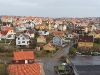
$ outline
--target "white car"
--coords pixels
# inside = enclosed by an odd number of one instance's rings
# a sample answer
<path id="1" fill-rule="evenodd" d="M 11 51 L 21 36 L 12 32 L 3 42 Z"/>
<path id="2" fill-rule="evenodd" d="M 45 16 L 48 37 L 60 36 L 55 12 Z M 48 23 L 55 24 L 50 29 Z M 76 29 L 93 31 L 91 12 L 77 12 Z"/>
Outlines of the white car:
<path id="1" fill-rule="evenodd" d="M 76 52 L 76 54 L 81 55 L 81 53 L 80 52 Z"/>

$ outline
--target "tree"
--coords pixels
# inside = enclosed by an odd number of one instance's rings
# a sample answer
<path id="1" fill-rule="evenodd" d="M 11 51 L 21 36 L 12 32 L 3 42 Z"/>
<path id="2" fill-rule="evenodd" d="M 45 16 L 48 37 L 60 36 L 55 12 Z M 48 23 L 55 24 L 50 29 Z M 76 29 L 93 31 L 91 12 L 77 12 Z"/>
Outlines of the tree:
<path id="1" fill-rule="evenodd" d="M 77 50 L 73 47 L 72 46 L 69 50 L 69 54 L 74 55 L 76 55 Z"/>

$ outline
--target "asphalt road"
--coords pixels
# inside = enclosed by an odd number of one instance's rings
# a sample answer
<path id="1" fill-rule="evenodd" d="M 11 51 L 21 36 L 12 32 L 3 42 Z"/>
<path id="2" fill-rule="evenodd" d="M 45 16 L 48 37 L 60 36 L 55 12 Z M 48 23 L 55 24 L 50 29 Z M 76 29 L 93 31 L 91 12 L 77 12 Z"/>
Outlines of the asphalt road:
<path id="1" fill-rule="evenodd" d="M 61 64 L 62 63 L 64 63 L 59 60 L 61 56 L 66 55 L 67 55 L 69 51 L 69 47 L 70 49 L 71 45 L 69 45 L 65 47 L 60 50 L 59 51 L 54 57 L 46 58 L 41 59 L 41 62 L 45 63 L 44 64 L 44 69 L 45 75 L 56 75 L 56 73 L 54 71 L 54 66 L 57 66 Z"/>

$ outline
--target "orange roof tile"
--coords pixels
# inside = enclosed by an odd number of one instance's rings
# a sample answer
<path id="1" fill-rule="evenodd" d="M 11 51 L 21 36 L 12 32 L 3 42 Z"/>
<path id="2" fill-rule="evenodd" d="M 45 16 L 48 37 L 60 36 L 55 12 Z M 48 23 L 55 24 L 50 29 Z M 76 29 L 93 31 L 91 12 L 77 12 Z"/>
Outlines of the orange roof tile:
<path id="1" fill-rule="evenodd" d="M 38 37 L 44 39 L 46 38 L 42 35 L 40 36 Z"/>
<path id="2" fill-rule="evenodd" d="M 15 29 L 12 27 L 5 27 L 5 25 L 2 29 L 6 31 L 13 30 Z"/>
<path id="3" fill-rule="evenodd" d="M 47 45 L 52 46 L 52 43 L 48 43 Z"/>
<path id="4" fill-rule="evenodd" d="M 30 59 L 34 59 L 34 55 L 33 51 L 20 51 L 18 52 L 14 52 L 14 60 L 21 60 Z"/>
<path id="5" fill-rule="evenodd" d="M 9 65 L 8 67 L 9 75 L 41 75 L 40 68 L 40 64 L 35 63 L 33 64 L 23 64 Z"/>

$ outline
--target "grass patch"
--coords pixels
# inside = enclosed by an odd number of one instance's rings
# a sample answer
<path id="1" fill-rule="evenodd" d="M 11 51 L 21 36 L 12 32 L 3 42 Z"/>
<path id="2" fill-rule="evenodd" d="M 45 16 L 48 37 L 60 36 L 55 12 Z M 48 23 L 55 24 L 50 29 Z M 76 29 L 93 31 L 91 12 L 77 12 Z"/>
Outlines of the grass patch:
<path id="1" fill-rule="evenodd" d="M 37 58 L 44 57 L 42 58 L 47 57 L 51 57 L 59 50 L 51 51 L 45 51 L 41 50 L 43 51 L 36 51 L 35 53 L 35 57 Z"/>
<path id="2" fill-rule="evenodd" d="M 0 75 L 7 75 L 7 65 L 3 64 L 5 63 L 0 63 Z"/>
<path id="3" fill-rule="evenodd" d="M 96 46 L 100 47 L 100 44 L 98 43 L 94 43 L 94 47 L 98 47 Z"/>

